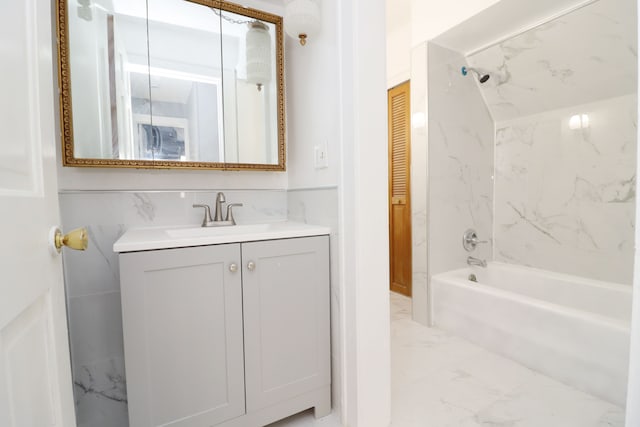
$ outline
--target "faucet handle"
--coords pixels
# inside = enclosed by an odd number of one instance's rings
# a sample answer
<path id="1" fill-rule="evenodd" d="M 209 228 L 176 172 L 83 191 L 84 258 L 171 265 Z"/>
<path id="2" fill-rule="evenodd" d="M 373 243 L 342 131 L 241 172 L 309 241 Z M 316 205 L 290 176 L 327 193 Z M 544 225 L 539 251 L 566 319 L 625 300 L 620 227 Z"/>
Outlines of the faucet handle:
<path id="1" fill-rule="evenodd" d="M 228 203 L 227 206 L 226 218 L 225 221 L 230 221 L 234 225 L 236 224 L 235 220 L 233 216 L 233 212 L 232 208 L 238 206 L 243 206 L 243 204 L 241 203 Z"/>
<path id="2" fill-rule="evenodd" d="M 463 246 L 466 251 L 470 252 L 474 250 L 478 244 L 488 243 L 488 241 L 481 241 L 478 239 L 476 231 L 472 229 L 467 229 L 463 235 Z"/>
<path id="3" fill-rule="evenodd" d="M 202 223 L 202 227 L 206 227 L 208 223 L 212 222 L 211 214 L 209 205 L 203 204 L 193 204 L 192 206 L 195 208 L 203 208 L 205 209 L 204 216 Z"/>

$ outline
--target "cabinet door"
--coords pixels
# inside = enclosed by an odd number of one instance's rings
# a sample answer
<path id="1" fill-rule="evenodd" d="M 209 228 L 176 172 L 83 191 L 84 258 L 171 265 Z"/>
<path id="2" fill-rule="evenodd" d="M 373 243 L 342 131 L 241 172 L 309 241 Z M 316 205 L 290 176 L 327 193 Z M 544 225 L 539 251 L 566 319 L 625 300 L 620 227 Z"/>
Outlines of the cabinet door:
<path id="1" fill-rule="evenodd" d="M 242 326 L 242 300 L 239 244 L 234 244 L 120 254 L 120 258 L 126 368 L 130 423 L 132 427 L 163 426 L 210 426 L 241 415 L 245 413 Z M 235 272 L 230 268 L 234 263 L 239 267 Z"/>
<path id="2" fill-rule="evenodd" d="M 242 244 L 245 347 L 246 395 L 248 412 L 260 409 L 330 384 L 330 350 L 329 279 L 328 236 L 277 240 Z"/>

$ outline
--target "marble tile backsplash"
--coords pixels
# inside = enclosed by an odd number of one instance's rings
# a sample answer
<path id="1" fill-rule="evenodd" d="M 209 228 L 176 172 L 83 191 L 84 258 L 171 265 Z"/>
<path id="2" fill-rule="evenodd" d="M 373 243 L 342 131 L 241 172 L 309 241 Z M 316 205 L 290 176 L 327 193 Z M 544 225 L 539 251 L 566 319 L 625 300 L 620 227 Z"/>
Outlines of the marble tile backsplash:
<path id="1" fill-rule="evenodd" d="M 63 260 L 68 307 L 69 327 L 77 421 L 79 427 L 127 427 L 128 419 L 123 347 L 118 258 L 112 249 L 113 244 L 130 226 L 199 225 L 202 219 L 202 209 L 194 209 L 191 204 L 198 203 L 214 204 L 216 192 L 192 191 L 144 192 L 113 192 L 83 191 L 77 192 L 64 192 L 59 195 L 62 223 L 65 230 L 83 226 L 88 227 L 90 243 L 87 252 L 65 252 Z M 237 190 L 225 192 L 227 201 L 243 203 L 243 207 L 235 209 L 235 218 L 240 223 L 251 223 L 281 221 L 287 219 L 287 192 L 283 190 Z"/>

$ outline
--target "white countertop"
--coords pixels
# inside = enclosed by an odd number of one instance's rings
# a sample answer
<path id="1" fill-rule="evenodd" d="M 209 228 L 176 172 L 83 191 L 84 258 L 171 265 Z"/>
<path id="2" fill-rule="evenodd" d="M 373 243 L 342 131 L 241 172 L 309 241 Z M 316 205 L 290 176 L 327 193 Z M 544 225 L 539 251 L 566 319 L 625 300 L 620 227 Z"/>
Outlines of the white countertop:
<path id="1" fill-rule="evenodd" d="M 317 226 L 287 221 L 261 224 L 252 224 L 220 227 L 176 226 L 170 226 L 147 228 L 132 228 L 125 232 L 112 246 L 115 253 L 175 248 L 230 243 L 246 242 L 278 239 L 324 235 L 328 235 L 330 231 L 329 227 Z"/>

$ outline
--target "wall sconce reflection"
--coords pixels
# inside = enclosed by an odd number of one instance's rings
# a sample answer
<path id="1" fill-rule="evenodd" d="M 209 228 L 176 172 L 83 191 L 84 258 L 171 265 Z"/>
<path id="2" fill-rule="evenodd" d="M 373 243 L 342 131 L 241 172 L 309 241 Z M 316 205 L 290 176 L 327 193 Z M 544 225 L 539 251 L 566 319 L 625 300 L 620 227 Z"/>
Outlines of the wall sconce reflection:
<path id="1" fill-rule="evenodd" d="M 589 128 L 589 116 L 586 114 L 577 114 L 579 115 L 574 115 L 570 118 L 569 123 L 569 128 L 572 130 L 586 129 Z"/>

